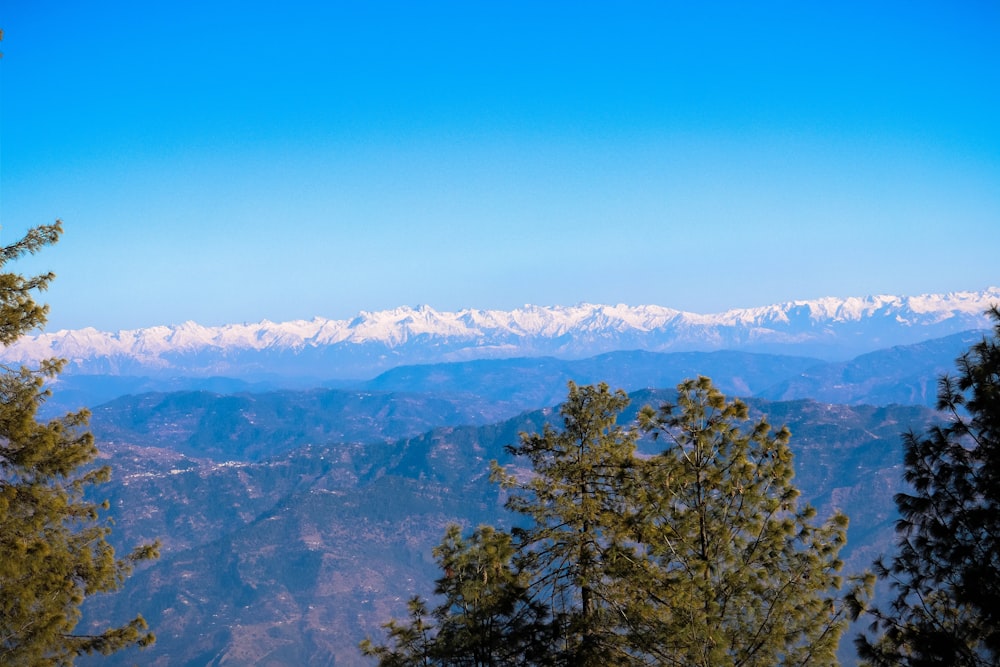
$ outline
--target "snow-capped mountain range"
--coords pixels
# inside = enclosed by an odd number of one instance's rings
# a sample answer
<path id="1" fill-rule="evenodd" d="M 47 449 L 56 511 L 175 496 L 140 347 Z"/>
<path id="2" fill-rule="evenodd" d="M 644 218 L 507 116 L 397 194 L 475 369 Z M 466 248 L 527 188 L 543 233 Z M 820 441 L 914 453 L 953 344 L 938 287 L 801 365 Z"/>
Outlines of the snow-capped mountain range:
<path id="1" fill-rule="evenodd" d="M 206 327 L 193 322 L 111 333 L 94 329 L 66 330 L 25 337 L 0 352 L 2 363 L 32 363 L 51 356 L 68 359 L 70 372 L 106 374 L 167 375 L 223 375 L 249 377 L 274 374 L 364 378 L 397 365 L 487 358 L 546 356 L 578 358 L 615 350 L 679 351 L 733 349 L 845 359 L 864 352 L 991 326 L 985 310 L 1000 302 L 1000 287 L 980 291 L 912 296 L 875 296 L 808 300 L 708 314 L 691 313 L 660 306 L 592 305 L 542 307 L 528 306 L 510 311 L 468 309 L 457 312 L 439 312 L 427 306 L 361 313 L 351 320 L 315 319 Z"/>

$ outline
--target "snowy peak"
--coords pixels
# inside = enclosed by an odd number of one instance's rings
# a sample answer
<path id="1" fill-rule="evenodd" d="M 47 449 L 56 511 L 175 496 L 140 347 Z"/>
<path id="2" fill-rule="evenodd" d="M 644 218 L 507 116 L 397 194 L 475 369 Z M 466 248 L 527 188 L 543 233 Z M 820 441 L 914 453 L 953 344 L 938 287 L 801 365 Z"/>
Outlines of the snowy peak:
<path id="1" fill-rule="evenodd" d="M 1000 302 L 1000 287 L 980 291 L 906 297 L 886 295 L 794 301 L 756 308 L 736 309 L 716 314 L 697 314 L 655 305 L 638 306 L 584 304 L 548 307 L 528 305 L 511 311 L 467 309 L 456 312 L 440 312 L 426 305 L 373 312 L 363 311 L 350 320 L 315 319 L 205 327 L 194 322 L 111 333 L 90 328 L 45 333 L 24 338 L 0 352 L 0 362 L 29 363 L 54 356 L 68 359 L 71 371 L 101 373 L 227 374 L 241 376 L 257 373 L 299 374 L 305 372 L 334 378 L 372 374 L 396 365 L 494 357 L 541 356 L 581 357 L 621 349 L 664 351 L 738 349 L 843 358 L 892 345 L 913 343 L 966 330 L 989 327 L 986 309 Z"/>

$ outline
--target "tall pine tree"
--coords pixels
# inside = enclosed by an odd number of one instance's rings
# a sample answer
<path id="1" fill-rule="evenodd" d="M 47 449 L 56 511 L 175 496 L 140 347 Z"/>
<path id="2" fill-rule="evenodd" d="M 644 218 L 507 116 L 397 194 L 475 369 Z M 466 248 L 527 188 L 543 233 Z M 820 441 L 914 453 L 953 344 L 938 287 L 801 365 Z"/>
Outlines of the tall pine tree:
<path id="1" fill-rule="evenodd" d="M 455 528 L 436 551 L 445 573 L 436 592 L 446 598 L 429 623 L 425 607 L 416 599 L 408 622 L 388 625 L 392 647 L 364 647 L 384 665 L 513 664 L 495 660 L 496 650 L 485 651 L 490 660 L 465 663 L 478 647 L 517 645 L 518 664 L 563 666 L 612 665 L 686 665 L 712 667 L 832 664 L 846 614 L 840 595 L 839 552 L 845 541 L 846 517 L 839 514 L 817 526 L 813 508 L 798 505 L 786 428 L 773 431 L 766 420 L 750 421 L 745 403 L 727 400 L 705 377 L 678 385 L 678 403 L 641 411 L 639 429 L 617 424 L 630 399 L 605 385 L 579 387 L 570 382 L 568 399 L 561 407 L 562 429 L 548 424 L 541 433 L 525 434 L 507 451 L 530 462 L 531 470 L 493 465 L 492 476 L 511 492 L 506 506 L 524 520 L 510 535 L 481 529 L 464 543 Z M 641 428 L 667 446 L 658 455 L 640 456 L 635 452 Z M 482 546 L 510 558 L 508 568 L 482 567 Z M 510 626 L 512 608 L 529 621 Z"/>
<path id="2" fill-rule="evenodd" d="M 633 497 L 629 523 L 645 556 L 621 582 L 634 593 L 628 613 L 634 628 L 633 641 L 655 664 L 700 667 L 803 665 L 832 665 L 847 615 L 839 594 L 841 562 L 837 556 L 846 539 L 847 518 L 839 513 L 817 526 L 813 507 L 798 504 L 799 491 L 792 485 L 793 468 L 787 427 L 774 430 L 765 419 L 751 420 L 746 403 L 727 399 L 705 376 L 679 384 L 677 404 L 664 404 L 658 411 L 646 406 L 640 414 L 640 427 L 665 445 L 663 451 L 643 462 L 644 480 Z"/>
<path id="3" fill-rule="evenodd" d="M 108 654 L 133 645 L 145 646 L 154 640 L 141 616 L 96 634 L 73 634 L 81 616 L 80 606 L 88 596 L 118 589 L 136 561 L 155 557 L 156 545 L 143 546 L 119 559 L 108 542 L 109 523 L 98 516 L 102 506 L 85 499 L 85 490 L 109 479 L 109 468 L 91 465 L 97 453 L 91 434 L 84 430 L 89 416 L 85 410 L 40 423 L 35 413 L 49 394 L 44 382 L 58 373 L 63 362 L 49 359 L 35 369 L 0 367 L 0 664 L 38 667 L 71 665 L 78 655 L 94 652 Z M 47 307 L 34 302 L 34 292 L 45 289 L 54 276 L 50 273 L 30 278 L 14 273 L 0 273 L 0 343 L 6 346 L 45 321 Z M 0 249 L 0 266 L 56 242 L 63 230 L 60 222 L 31 229 L 20 241 Z"/>
<path id="4" fill-rule="evenodd" d="M 921 434 L 910 432 L 903 437 L 905 478 L 913 491 L 899 494 L 895 498 L 901 517 L 897 523 L 897 550 L 890 560 L 876 562 L 876 575 L 889 584 L 894 596 L 886 607 L 857 608 L 873 618 L 870 630 L 875 636 L 860 636 L 857 641 L 859 655 L 870 665 L 916 667 L 938 665 L 977 667 L 1000 665 L 1000 311 L 996 306 L 988 312 L 995 322 L 992 337 L 985 338 L 958 359 L 958 377 L 945 376 L 939 381 L 938 408 L 947 415 L 947 421 Z"/>
<path id="5" fill-rule="evenodd" d="M 521 476 L 493 465 L 492 478 L 511 490 L 507 508 L 528 518 L 524 526 L 507 533 L 483 526 L 465 541 L 453 527 L 435 553 L 443 572 L 436 591 L 444 600 L 430 615 L 421 599 L 411 600 L 409 620 L 387 623 L 389 646 L 364 643 L 361 651 L 378 659 L 382 667 L 409 665 L 506 665 L 599 666 L 631 663 L 620 614 L 622 604 L 611 577 L 609 555 L 615 552 L 617 524 L 625 507 L 620 488 L 633 466 L 636 434 L 617 425 L 616 420 L 629 401 L 623 391 L 611 392 L 606 385 L 579 387 L 570 382 L 568 399 L 560 408 L 564 428 L 560 431 L 547 424 L 542 433 L 522 434 L 519 445 L 508 446 L 509 453 L 529 459 L 533 472 Z"/>
<path id="6" fill-rule="evenodd" d="M 519 550 L 517 565 L 529 575 L 532 599 L 547 601 L 554 638 L 553 655 L 557 663 L 582 667 L 633 663 L 625 637 L 622 591 L 614 576 L 618 556 L 630 550 L 623 542 L 621 520 L 629 502 L 624 493 L 631 488 L 630 478 L 636 465 L 635 451 L 636 433 L 617 424 L 618 417 L 630 401 L 622 390 L 612 392 L 606 384 L 580 387 L 570 381 L 567 400 L 560 408 L 564 428 L 558 430 L 547 424 L 541 434 L 522 434 L 520 444 L 508 447 L 511 454 L 529 459 L 534 474 L 523 480 L 494 465 L 493 479 L 512 489 L 507 508 L 530 519 L 528 526 L 513 530 Z"/>

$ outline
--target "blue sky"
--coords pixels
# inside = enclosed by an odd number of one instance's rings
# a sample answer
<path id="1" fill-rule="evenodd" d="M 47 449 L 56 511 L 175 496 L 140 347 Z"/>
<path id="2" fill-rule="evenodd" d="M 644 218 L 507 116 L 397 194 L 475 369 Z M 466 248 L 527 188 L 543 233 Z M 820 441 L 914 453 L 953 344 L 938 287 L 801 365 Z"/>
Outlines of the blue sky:
<path id="1" fill-rule="evenodd" d="M 815 297 L 979 289 L 1000 283 L 1000 9 L 996 2 L 409 2 L 85 2 L 5 0 L 2 5 L 0 218 L 2 241 L 11 242 L 30 226 L 62 218 L 67 231 L 59 245 L 13 267 L 19 271 L 54 270 L 49 330 L 90 326 L 111 330 L 194 321 L 204 324 L 323 317 L 348 318 L 359 311 L 423 304 L 442 310 L 592 303 L 658 304 L 702 313 Z"/>

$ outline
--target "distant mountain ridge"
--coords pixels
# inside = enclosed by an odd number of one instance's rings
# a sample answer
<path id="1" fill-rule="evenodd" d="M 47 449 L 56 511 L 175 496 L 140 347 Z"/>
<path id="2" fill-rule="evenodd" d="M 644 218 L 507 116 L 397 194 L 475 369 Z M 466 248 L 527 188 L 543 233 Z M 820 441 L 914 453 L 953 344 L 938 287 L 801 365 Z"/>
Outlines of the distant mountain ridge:
<path id="1" fill-rule="evenodd" d="M 315 319 L 206 327 L 193 322 L 110 333 L 90 328 L 31 335 L 0 351 L 0 363 L 28 363 L 53 356 L 68 359 L 70 372 L 107 374 L 219 375 L 246 378 L 286 375 L 365 378 L 399 365 L 529 356 L 580 358 L 618 350 L 683 351 L 740 350 L 805 355 L 841 360 L 876 349 L 913 343 L 989 326 L 983 311 L 1000 302 L 1000 288 L 992 287 L 981 291 L 911 296 L 886 295 L 794 301 L 756 308 L 736 309 L 716 314 L 697 314 L 654 305 L 641 306 L 580 304 L 575 306 L 528 306 L 510 311 L 468 309 L 444 313 L 425 306 L 362 313 L 350 320 Z"/>

